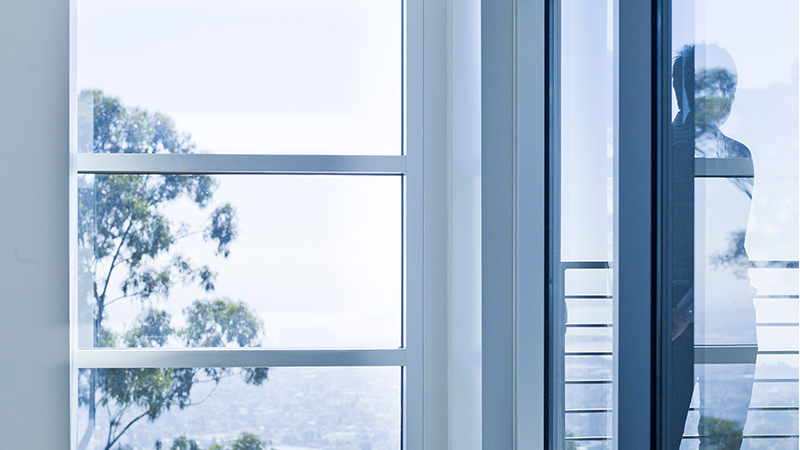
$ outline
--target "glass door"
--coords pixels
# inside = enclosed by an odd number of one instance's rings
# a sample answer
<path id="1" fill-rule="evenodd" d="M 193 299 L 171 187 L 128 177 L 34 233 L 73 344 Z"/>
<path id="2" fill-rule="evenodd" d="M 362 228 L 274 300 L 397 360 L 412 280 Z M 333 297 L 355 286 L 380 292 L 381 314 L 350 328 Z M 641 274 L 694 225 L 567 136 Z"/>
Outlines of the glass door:
<path id="1" fill-rule="evenodd" d="M 669 395 L 671 403 L 666 432 L 670 442 L 667 448 L 682 449 L 798 448 L 798 191 L 798 2 L 777 0 L 759 4 L 740 0 L 673 0 L 672 5 L 672 112 L 663 197 L 671 214 L 664 217 L 668 255 L 668 298 L 663 300 L 671 305 Z"/>
<path id="2" fill-rule="evenodd" d="M 798 367 L 800 304 L 800 190 L 798 65 L 800 17 L 797 0 L 773 0 L 765 4 L 742 0 L 676 0 L 667 2 L 563 0 L 550 2 L 549 221 L 548 386 L 548 445 L 554 449 L 800 449 Z"/>
<path id="3" fill-rule="evenodd" d="M 613 292 L 612 288 L 613 230 L 613 153 L 614 149 L 613 92 L 613 0 L 563 0 L 551 4 L 551 22 L 556 44 L 551 49 L 554 87 L 551 102 L 552 126 L 550 130 L 552 143 L 551 170 L 556 181 L 550 185 L 553 202 L 550 225 L 552 286 L 549 311 L 550 315 L 551 383 L 549 388 L 552 411 L 550 448 L 583 449 L 612 449 Z"/>

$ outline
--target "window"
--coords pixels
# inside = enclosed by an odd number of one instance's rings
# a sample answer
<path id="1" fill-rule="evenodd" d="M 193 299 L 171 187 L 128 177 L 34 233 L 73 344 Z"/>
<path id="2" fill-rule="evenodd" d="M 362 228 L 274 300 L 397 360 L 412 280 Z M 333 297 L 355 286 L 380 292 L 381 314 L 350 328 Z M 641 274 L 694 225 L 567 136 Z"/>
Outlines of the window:
<path id="1" fill-rule="evenodd" d="M 422 133 L 422 83 L 437 69 L 420 66 L 422 11 L 417 2 L 157 2 L 98 2 L 76 1 L 77 237 L 77 290 L 73 310 L 77 323 L 74 441 L 75 448 L 168 448 L 193 442 L 204 448 L 226 447 L 251 441 L 267 447 L 302 446 L 313 448 L 419 448 L 442 432 L 424 434 L 423 401 L 443 395 L 441 386 L 425 387 L 444 363 L 422 361 L 440 350 L 434 336 L 443 324 L 436 314 L 444 306 L 439 265 L 423 265 L 427 254 L 439 252 L 444 221 L 432 205 L 439 201 L 440 191 L 425 186 L 424 178 L 441 179 L 435 165 L 444 149 Z M 432 405 L 424 414 L 438 414 Z"/>

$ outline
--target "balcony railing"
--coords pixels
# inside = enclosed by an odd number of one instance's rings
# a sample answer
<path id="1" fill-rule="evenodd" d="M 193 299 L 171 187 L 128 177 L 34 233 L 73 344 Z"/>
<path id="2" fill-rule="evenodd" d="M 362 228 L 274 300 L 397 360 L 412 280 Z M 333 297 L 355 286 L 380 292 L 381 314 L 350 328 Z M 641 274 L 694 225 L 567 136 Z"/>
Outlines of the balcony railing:
<path id="1" fill-rule="evenodd" d="M 759 338 L 759 346 L 695 346 L 695 364 L 725 364 L 748 363 L 756 353 L 756 375 L 753 392 L 769 391 L 771 399 L 767 404 L 750 403 L 744 440 L 774 440 L 773 444 L 762 448 L 798 448 L 800 437 L 798 430 L 798 346 L 797 340 L 798 324 L 796 314 L 791 321 L 765 321 L 756 323 L 757 329 L 778 328 L 795 337 L 789 348 L 777 348 L 762 345 Z M 584 348 L 578 343 L 566 344 L 566 391 L 573 391 L 575 395 L 567 395 L 566 419 L 567 435 L 566 440 L 575 444 L 581 449 L 593 449 L 610 448 L 611 400 L 611 387 L 613 382 L 610 375 L 613 353 L 608 342 L 602 350 Z M 773 292 L 769 294 L 756 294 L 757 317 L 770 317 L 769 300 L 795 301 L 795 311 L 799 300 L 796 292 Z M 565 282 L 562 287 L 565 301 L 606 301 L 606 305 L 595 308 L 611 308 L 612 295 L 608 292 L 573 292 Z M 593 329 L 598 331 L 597 338 L 601 341 L 609 339 L 614 324 L 583 320 L 566 322 L 566 330 Z M 567 280 L 567 271 L 581 271 L 610 269 L 607 261 L 562 261 L 563 280 Z M 796 290 L 798 261 L 750 261 L 750 269 L 793 269 Z M 688 434 L 683 437 L 693 449 L 700 437 L 696 433 L 696 425 L 700 410 L 693 404 L 687 422 L 694 420 L 694 426 L 688 426 L 687 431 L 694 430 L 695 434 Z M 606 395 L 605 405 L 597 404 L 597 394 L 593 398 L 582 398 L 579 392 L 601 389 Z M 773 414 L 768 427 L 761 426 L 766 422 L 752 420 L 757 414 Z M 584 374 L 600 373 L 608 376 L 581 376 L 580 371 Z M 568 316 L 577 315 L 567 305 Z M 780 430 L 776 425 L 784 425 Z M 777 370 L 784 366 L 786 370 Z"/>

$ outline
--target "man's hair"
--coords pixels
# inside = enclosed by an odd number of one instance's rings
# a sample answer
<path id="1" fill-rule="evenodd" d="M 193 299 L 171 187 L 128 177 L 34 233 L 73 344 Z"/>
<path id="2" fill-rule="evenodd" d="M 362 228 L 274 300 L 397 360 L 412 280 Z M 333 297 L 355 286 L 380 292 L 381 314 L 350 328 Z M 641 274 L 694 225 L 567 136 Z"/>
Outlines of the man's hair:
<path id="1" fill-rule="evenodd" d="M 733 93 L 737 82 L 737 71 L 733 59 L 727 51 L 715 44 L 690 44 L 681 48 L 673 61 L 673 86 L 679 107 L 682 111 L 686 107 L 684 103 L 688 100 L 688 109 L 694 111 L 695 73 L 696 66 L 705 70 L 712 69 L 723 69 L 718 72 L 727 73 L 726 81 Z"/>
<path id="2" fill-rule="evenodd" d="M 692 43 L 681 48 L 673 61 L 672 75 L 673 77 L 673 85 L 679 109 L 682 110 L 687 106 L 683 104 L 688 99 L 690 110 L 694 110 L 694 71 L 695 47 Z"/>

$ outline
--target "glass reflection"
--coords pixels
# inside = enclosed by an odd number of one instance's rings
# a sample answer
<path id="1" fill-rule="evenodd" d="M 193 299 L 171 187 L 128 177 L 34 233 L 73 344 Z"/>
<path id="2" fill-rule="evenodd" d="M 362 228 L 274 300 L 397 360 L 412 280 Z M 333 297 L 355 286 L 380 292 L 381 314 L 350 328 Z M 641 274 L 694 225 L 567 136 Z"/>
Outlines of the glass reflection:
<path id="1" fill-rule="evenodd" d="M 741 445 L 752 391 L 756 352 L 746 352 L 737 359 L 740 364 L 703 364 L 693 367 L 695 345 L 756 347 L 755 308 L 753 302 L 755 292 L 748 275 L 749 261 L 745 246 L 746 232 L 753 189 L 753 177 L 730 176 L 722 179 L 696 179 L 694 186 L 685 181 L 673 183 L 675 208 L 684 218 L 684 228 L 692 212 L 686 208 L 695 199 L 694 288 L 691 282 L 690 262 L 686 257 L 691 248 L 687 245 L 674 245 L 676 266 L 673 282 L 675 288 L 672 327 L 674 377 L 672 390 L 677 414 L 685 416 L 690 403 L 695 380 L 699 383 L 700 417 L 697 430 L 702 448 L 739 449 Z M 679 109 L 672 126 L 674 158 L 683 162 L 692 158 L 736 158 L 743 162 L 744 172 L 753 172 L 753 163 L 749 149 L 743 144 L 725 135 L 720 128 L 730 115 L 736 89 L 737 71 L 731 55 L 717 45 L 685 45 L 673 63 L 673 85 Z M 676 416 L 672 433 L 674 441 L 679 443 L 685 422 Z M 688 235 L 684 231 L 673 238 L 678 240 Z"/>

